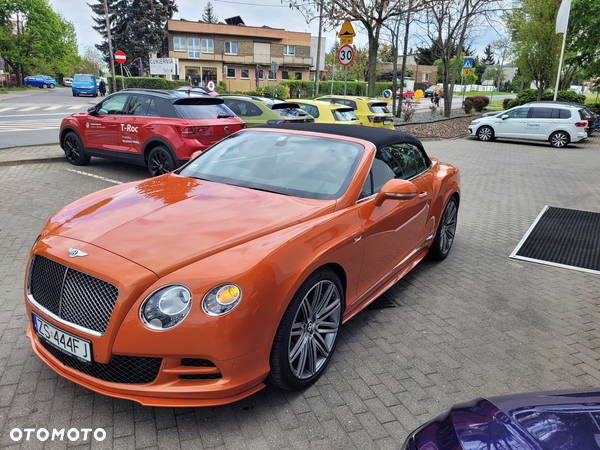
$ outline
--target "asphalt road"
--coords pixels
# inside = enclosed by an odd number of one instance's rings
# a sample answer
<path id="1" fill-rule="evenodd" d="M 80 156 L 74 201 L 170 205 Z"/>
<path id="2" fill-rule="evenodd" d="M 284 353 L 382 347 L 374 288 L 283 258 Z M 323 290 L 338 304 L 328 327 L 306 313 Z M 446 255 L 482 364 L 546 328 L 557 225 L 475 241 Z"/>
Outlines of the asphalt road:
<path id="1" fill-rule="evenodd" d="M 70 88 L 58 87 L 54 89 L 36 89 L 0 95 L 0 148 L 7 148 L 16 146 L 58 143 L 58 131 L 63 118 L 75 112 L 85 111 L 89 107 L 98 102 L 99 98 L 87 96 L 73 97 Z"/>

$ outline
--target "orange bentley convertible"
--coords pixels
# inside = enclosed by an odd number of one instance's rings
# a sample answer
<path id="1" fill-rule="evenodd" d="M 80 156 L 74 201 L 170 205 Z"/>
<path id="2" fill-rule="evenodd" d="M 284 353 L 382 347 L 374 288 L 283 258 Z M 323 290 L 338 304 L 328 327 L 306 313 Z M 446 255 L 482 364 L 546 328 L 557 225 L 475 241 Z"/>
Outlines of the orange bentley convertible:
<path id="1" fill-rule="evenodd" d="M 418 140 L 404 133 L 382 129 L 314 124 L 283 124 L 240 131 L 200 154 L 180 169 L 159 177 L 104 189 L 68 205 L 51 217 L 33 246 L 27 266 L 25 300 L 30 323 L 26 333 L 36 354 L 59 375 L 97 392 L 154 406 L 204 406 L 231 403 L 259 391 L 267 380 L 284 389 L 303 389 L 322 375 L 334 351 L 340 327 L 401 278 L 427 255 L 440 261 L 448 255 L 454 239 L 459 201 L 459 170 L 429 157 Z"/>

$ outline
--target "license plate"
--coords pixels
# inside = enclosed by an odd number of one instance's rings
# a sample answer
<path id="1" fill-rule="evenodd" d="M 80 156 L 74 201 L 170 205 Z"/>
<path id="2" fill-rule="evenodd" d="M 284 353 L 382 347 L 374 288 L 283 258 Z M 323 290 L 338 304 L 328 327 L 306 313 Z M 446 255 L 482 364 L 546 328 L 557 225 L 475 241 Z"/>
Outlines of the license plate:
<path id="1" fill-rule="evenodd" d="M 391 124 L 391 120 L 384 120 L 384 125 L 389 125 Z"/>
<path id="2" fill-rule="evenodd" d="M 43 339 L 64 352 L 87 362 L 91 362 L 91 342 L 68 333 L 54 326 L 34 313 L 32 313 L 33 326 L 36 333 L 39 338 Z"/>

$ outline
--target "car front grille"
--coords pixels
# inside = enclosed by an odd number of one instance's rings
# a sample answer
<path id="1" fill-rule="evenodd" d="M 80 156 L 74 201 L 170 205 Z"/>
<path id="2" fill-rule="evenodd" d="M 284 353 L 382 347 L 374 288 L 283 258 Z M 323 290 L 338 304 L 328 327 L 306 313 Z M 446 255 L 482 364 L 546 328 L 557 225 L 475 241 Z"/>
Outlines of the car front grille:
<path id="1" fill-rule="evenodd" d="M 32 259 L 29 272 L 28 287 L 28 293 L 37 304 L 64 322 L 78 326 L 101 334 L 105 333 L 119 294 L 118 288 L 110 283 L 39 255 L 35 255 Z"/>
<path id="2" fill-rule="evenodd" d="M 114 355 L 111 361 L 106 364 L 95 362 L 88 363 L 80 360 L 56 348 L 42 338 L 39 340 L 43 347 L 55 358 L 64 365 L 85 374 L 103 381 L 114 383 L 127 384 L 148 384 L 152 382 L 157 378 L 162 362 L 162 358 L 154 357 L 144 357 L 134 356 Z"/>

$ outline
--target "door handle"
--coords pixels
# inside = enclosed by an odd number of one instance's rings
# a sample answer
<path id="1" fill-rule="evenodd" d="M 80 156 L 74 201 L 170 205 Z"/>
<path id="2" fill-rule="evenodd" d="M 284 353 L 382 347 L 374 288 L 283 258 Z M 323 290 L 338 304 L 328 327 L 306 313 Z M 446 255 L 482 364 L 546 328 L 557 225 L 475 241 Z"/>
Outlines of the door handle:
<path id="1" fill-rule="evenodd" d="M 154 126 L 150 125 L 149 125 L 145 127 L 146 129 L 151 131 L 154 130 Z"/>
<path id="2" fill-rule="evenodd" d="M 428 192 L 424 191 L 425 192 L 421 192 L 419 195 L 419 198 L 423 198 L 427 196 Z"/>

